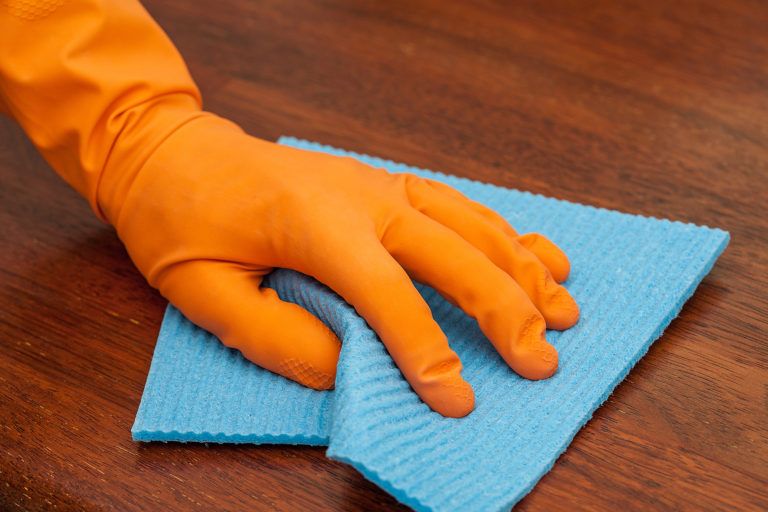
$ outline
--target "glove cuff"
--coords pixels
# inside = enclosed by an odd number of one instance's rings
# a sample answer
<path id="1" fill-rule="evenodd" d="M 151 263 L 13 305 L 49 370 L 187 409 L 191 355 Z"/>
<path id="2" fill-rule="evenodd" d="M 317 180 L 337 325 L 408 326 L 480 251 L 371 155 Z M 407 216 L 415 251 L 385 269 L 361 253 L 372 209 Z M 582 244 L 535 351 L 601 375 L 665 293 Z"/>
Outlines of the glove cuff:
<path id="1" fill-rule="evenodd" d="M 122 114 L 125 118 L 124 128 L 111 151 L 109 159 L 92 190 L 92 196 L 88 198 L 95 212 L 100 218 L 116 227 L 125 200 L 137 176 L 155 151 L 173 134 L 188 123 L 196 119 L 214 116 L 199 109 L 196 99 L 185 94 L 172 94 L 160 97 Z"/>

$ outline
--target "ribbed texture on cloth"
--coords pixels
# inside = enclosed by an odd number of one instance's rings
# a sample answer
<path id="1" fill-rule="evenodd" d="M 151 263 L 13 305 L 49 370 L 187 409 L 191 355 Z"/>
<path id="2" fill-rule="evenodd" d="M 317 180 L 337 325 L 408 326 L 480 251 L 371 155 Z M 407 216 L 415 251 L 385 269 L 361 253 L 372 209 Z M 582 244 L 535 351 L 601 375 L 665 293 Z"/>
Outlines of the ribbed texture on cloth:
<path id="1" fill-rule="evenodd" d="M 411 172 L 445 182 L 502 214 L 520 232 L 540 232 L 560 246 L 571 259 L 572 273 L 566 285 L 581 307 L 580 324 L 562 333 L 550 331 L 547 337 L 559 351 L 559 371 L 544 382 L 521 379 L 507 367 L 472 320 L 428 287 L 418 286 L 464 365 L 463 375 L 476 389 L 476 410 L 464 419 L 446 419 L 433 412 L 413 393 L 370 328 L 343 300 L 309 277 L 287 270 L 275 271 L 266 281 L 283 299 L 298 303 L 316 314 L 338 334 L 343 344 L 334 392 L 312 391 L 253 365 L 168 307 L 133 430 L 135 440 L 328 444 L 327 456 L 349 463 L 402 502 L 419 510 L 447 511 L 460 510 L 496 511 L 508 509 L 521 499 L 550 468 L 575 435 L 679 311 L 728 243 L 728 234 L 720 230 L 614 212 L 453 177 L 286 137 L 280 143 L 302 148 L 352 156 L 394 172 Z"/>

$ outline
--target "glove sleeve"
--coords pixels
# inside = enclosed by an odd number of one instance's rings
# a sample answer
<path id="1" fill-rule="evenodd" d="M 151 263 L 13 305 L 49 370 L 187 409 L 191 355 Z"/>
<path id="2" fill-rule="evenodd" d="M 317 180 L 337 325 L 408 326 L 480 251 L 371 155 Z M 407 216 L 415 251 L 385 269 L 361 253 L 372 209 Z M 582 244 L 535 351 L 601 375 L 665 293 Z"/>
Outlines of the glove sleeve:
<path id="1" fill-rule="evenodd" d="M 139 169 L 160 143 L 182 125 L 202 115 L 200 94 L 176 48 L 140 4 L 133 0 L 4 0 L 0 5 L 0 109 L 15 118 L 54 170 L 89 201 L 96 214 L 103 220 L 115 223 L 125 193 Z"/>

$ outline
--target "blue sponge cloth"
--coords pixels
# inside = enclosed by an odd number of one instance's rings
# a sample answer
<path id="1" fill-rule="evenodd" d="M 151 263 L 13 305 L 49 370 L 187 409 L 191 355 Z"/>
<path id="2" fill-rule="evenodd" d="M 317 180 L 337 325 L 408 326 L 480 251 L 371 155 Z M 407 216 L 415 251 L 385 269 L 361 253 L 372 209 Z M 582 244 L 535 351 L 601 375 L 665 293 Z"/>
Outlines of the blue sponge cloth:
<path id="1" fill-rule="evenodd" d="M 342 299 L 309 277 L 287 270 L 275 271 L 266 281 L 282 298 L 304 306 L 328 324 L 343 342 L 334 392 L 314 392 L 247 362 L 236 351 L 226 348 L 211 335 L 195 327 L 170 305 L 167 310 L 132 434 L 139 441 L 278 443 L 328 445 L 328 456 L 350 464 L 402 502 L 418 510 L 446 511 L 461 510 L 495 511 L 508 509 L 523 497 L 550 468 L 574 436 L 680 310 L 727 244 L 729 234 L 720 230 L 614 212 L 453 177 L 290 138 L 279 141 L 295 147 L 357 157 L 364 162 L 396 172 L 411 172 L 447 183 L 499 212 L 520 232 L 540 232 L 560 246 L 572 261 L 572 275 L 566 285 L 581 307 L 581 322 L 569 331 L 547 333 L 560 354 L 558 373 L 546 381 L 528 381 L 517 376 L 500 358 L 472 320 L 428 287 L 417 285 L 463 363 L 463 374 L 476 390 L 476 410 L 464 419 L 446 419 L 428 409 L 408 386 L 372 330 Z"/>

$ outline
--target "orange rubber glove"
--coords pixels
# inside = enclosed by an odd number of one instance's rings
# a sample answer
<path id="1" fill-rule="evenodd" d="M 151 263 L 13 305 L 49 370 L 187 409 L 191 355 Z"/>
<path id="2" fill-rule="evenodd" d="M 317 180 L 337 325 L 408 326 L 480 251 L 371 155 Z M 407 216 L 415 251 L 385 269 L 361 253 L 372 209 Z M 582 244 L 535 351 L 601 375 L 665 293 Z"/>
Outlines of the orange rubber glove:
<path id="1" fill-rule="evenodd" d="M 393 175 L 348 159 L 284 147 L 245 135 L 237 125 L 201 110 L 199 94 L 174 46 L 138 3 L 130 0 L 6 0 L 0 8 L 0 93 L 5 110 L 15 117 L 54 169 L 90 201 L 98 215 L 113 224 L 137 266 L 150 283 L 191 319 L 256 364 L 316 389 L 333 387 L 339 340 L 320 321 L 296 305 L 281 301 L 272 290 L 259 287 L 264 275 L 276 267 L 294 268 L 328 285 L 354 306 L 380 337 L 411 386 L 430 407 L 446 416 L 466 416 L 474 406 L 473 390 L 460 376 L 461 364 L 408 275 L 430 285 L 473 317 L 507 363 L 523 377 L 542 380 L 557 370 L 557 352 L 544 340 L 545 326 L 565 330 L 578 320 L 578 306 L 560 284 L 570 272 L 567 257 L 546 238 L 535 234 L 520 236 L 498 215 L 447 186 L 410 175 Z"/>

